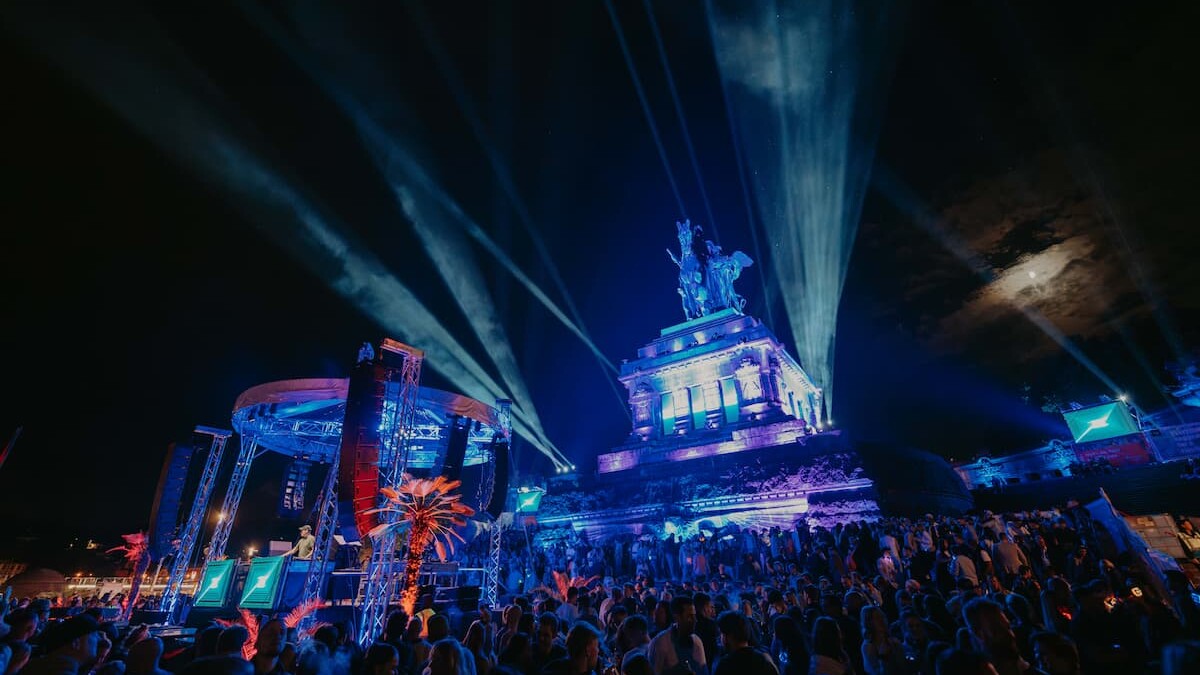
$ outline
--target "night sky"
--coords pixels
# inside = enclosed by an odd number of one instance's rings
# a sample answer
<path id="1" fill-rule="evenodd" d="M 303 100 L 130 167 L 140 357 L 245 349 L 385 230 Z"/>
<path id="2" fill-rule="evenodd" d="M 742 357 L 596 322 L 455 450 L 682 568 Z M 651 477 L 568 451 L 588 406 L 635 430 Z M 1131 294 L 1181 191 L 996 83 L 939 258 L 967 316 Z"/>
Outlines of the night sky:
<path id="1" fill-rule="evenodd" d="M 178 148 L 209 142 L 192 123 L 198 105 L 221 120 L 419 297 L 477 359 L 487 358 L 342 106 L 262 25 L 270 21 L 412 152 L 447 193 L 556 301 L 563 301 L 502 185 L 511 181 L 598 347 L 615 364 L 682 317 L 667 248 L 676 246 L 673 222 L 681 217 L 603 2 L 388 3 L 349 10 L 306 3 L 271 4 L 272 13 L 235 6 L 177 13 L 152 5 L 45 13 L 33 6 L 0 8 L 5 162 L 0 352 L 5 395 L 0 436 L 23 424 L 24 434 L 0 474 L 0 518 L 10 531 L 75 533 L 108 539 L 144 527 L 164 451 L 197 424 L 225 427 L 236 395 L 254 384 L 285 378 L 345 376 L 361 342 L 388 334 L 376 318 L 330 287 L 274 213 L 180 159 Z M 1163 408 L 1164 363 L 1194 348 L 1200 331 L 1200 265 L 1195 264 L 1198 138 L 1192 29 L 1200 18 L 1195 4 L 1084 3 L 915 3 L 896 15 L 888 48 L 876 159 L 838 317 L 836 423 L 854 437 L 925 448 L 955 459 L 1026 448 L 1066 432 L 1060 420 L 1039 410 L 1046 397 L 1088 403 L 1111 391 L 1015 308 L 1033 307 L 1145 409 Z M 473 244 L 462 261 L 483 276 L 547 434 L 579 466 L 626 437 L 628 420 L 597 359 L 481 248 Z M 793 344 L 773 278 L 766 305 L 752 236 L 705 15 L 699 2 L 655 2 L 654 10 L 724 247 L 756 258 L 737 285 L 754 316 L 772 315 L 782 341 Z M 617 11 L 689 218 L 710 226 L 642 2 L 616 2 Z M 139 90 L 136 117 L 106 104 L 96 87 L 128 94 L 147 72 L 171 85 Z M 245 506 L 272 513 L 279 473 L 254 473 Z M 985 281 L 947 249 L 952 239 L 991 273 Z M 543 473 L 550 465 L 525 445 L 519 468 Z M 124 68 L 72 69 L 80 54 Z M 174 129 L 167 143 L 138 125 Z M 424 384 L 454 388 L 429 367 Z M 499 181 L 488 156 L 498 157 L 506 175 Z"/>

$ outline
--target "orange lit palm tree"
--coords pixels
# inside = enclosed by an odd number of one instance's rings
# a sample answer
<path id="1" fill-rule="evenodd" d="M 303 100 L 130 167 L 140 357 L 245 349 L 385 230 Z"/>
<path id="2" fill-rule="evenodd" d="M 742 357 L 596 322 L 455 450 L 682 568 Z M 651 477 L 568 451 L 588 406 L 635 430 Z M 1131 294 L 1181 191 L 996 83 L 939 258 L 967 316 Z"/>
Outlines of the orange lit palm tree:
<path id="1" fill-rule="evenodd" d="M 388 501 L 384 506 L 365 512 L 396 514 L 395 522 L 379 524 L 368 535 L 377 542 L 388 531 L 409 530 L 408 546 L 400 602 L 402 609 L 411 616 L 415 606 L 419 589 L 418 580 L 423 556 L 431 544 L 441 561 L 454 551 L 454 540 L 466 542 L 453 528 L 466 525 L 466 517 L 474 515 L 475 510 L 461 502 L 462 495 L 453 492 L 461 486 L 461 481 L 447 479 L 441 476 L 431 479 L 415 479 L 404 473 L 401 485 L 394 488 L 384 488 L 380 490 Z"/>

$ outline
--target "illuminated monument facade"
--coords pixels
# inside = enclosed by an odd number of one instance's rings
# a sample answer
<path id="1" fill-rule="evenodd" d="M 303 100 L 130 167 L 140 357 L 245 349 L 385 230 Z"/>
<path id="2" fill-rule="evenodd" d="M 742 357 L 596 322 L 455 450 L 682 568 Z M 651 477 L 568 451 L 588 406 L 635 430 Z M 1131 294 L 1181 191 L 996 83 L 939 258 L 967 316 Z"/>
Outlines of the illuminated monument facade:
<path id="1" fill-rule="evenodd" d="M 750 258 L 738 250 L 728 256 L 710 240 L 699 246 L 701 230 L 689 221 L 676 224 L 680 247 L 680 255 L 667 251 L 680 271 L 678 289 L 687 321 L 662 330 L 658 338 L 640 349 L 636 360 L 623 362 L 619 378 L 628 390 L 633 427 L 628 443 L 599 458 L 599 473 L 611 473 L 659 462 L 670 462 L 743 451 L 794 442 L 816 431 L 820 417 L 821 393 L 794 358 L 789 355 L 768 327 L 741 312 L 746 301 L 732 289 L 742 269 L 753 264 Z"/>
<path id="2" fill-rule="evenodd" d="M 658 338 L 638 350 L 638 359 L 623 363 L 619 379 L 628 390 L 633 427 L 628 442 L 597 458 L 599 473 L 610 473 L 661 462 L 671 462 L 738 452 L 799 441 L 816 432 L 821 402 L 820 391 L 765 324 L 730 307 L 662 330 Z"/>
<path id="3" fill-rule="evenodd" d="M 840 432 L 821 428 L 822 392 L 766 325 L 743 312 L 745 300 L 733 290 L 733 283 L 752 260 L 739 251 L 727 255 L 710 240 L 700 245 L 700 229 L 687 222 L 677 224 L 680 251 L 667 251 L 680 270 L 678 288 L 686 321 L 669 327 L 622 364 L 619 379 L 627 389 L 632 428 L 625 442 L 598 456 L 595 484 L 572 493 L 551 489 L 537 519 L 546 526 L 570 525 L 579 530 L 638 531 L 672 520 L 671 531 L 684 532 L 698 523 L 729 524 L 752 527 L 790 524 L 835 502 L 845 521 L 879 514 L 872 483 Z M 594 498 L 611 491 L 611 498 Z"/>

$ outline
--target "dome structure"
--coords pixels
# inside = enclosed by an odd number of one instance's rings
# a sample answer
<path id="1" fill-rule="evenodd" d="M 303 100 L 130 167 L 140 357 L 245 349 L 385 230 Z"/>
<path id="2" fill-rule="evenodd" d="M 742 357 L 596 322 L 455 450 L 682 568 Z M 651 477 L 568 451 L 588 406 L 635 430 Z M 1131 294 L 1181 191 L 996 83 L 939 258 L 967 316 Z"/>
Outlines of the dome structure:
<path id="1" fill-rule="evenodd" d="M 62 596 L 66 590 L 66 579 L 62 573 L 48 568 L 31 568 L 11 577 L 5 584 L 12 587 L 12 596 L 18 598 L 33 597 Z"/>
<path id="2" fill-rule="evenodd" d="M 868 476 L 874 480 L 881 508 L 886 516 L 917 516 L 927 513 L 959 514 L 973 508 L 973 498 L 960 477 L 945 459 L 930 452 L 888 444 L 858 443 L 857 448 Z"/>

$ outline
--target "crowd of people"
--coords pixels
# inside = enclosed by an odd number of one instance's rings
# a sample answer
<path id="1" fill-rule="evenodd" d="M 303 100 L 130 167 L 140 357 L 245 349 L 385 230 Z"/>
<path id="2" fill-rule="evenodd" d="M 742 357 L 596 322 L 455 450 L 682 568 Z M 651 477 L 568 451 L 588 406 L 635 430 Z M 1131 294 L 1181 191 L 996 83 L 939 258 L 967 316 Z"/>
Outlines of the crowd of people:
<path id="1" fill-rule="evenodd" d="M 507 565 L 533 569 L 538 586 L 519 578 L 500 608 L 484 605 L 465 615 L 426 596 L 412 617 L 396 610 L 373 645 L 360 650 L 348 625 L 321 625 L 309 633 L 289 628 L 278 618 L 262 617 L 253 637 L 242 624 L 200 630 L 191 646 L 165 645 L 143 625 L 117 630 L 94 605 L 51 621 L 49 603 L 14 599 L 7 603 L 0 648 L 0 672 L 30 675 L 161 675 L 167 671 L 190 675 L 291 673 L 305 675 L 781 675 L 1043 673 L 1047 675 L 1160 672 L 1169 675 L 1200 672 L 1200 610 L 1183 573 L 1159 578 L 1135 556 L 1113 554 L 1105 531 L 1082 510 L 886 519 L 820 528 L 773 529 L 647 541 L 617 537 L 591 543 L 581 538 L 521 546 L 522 537 L 505 546 Z"/>

